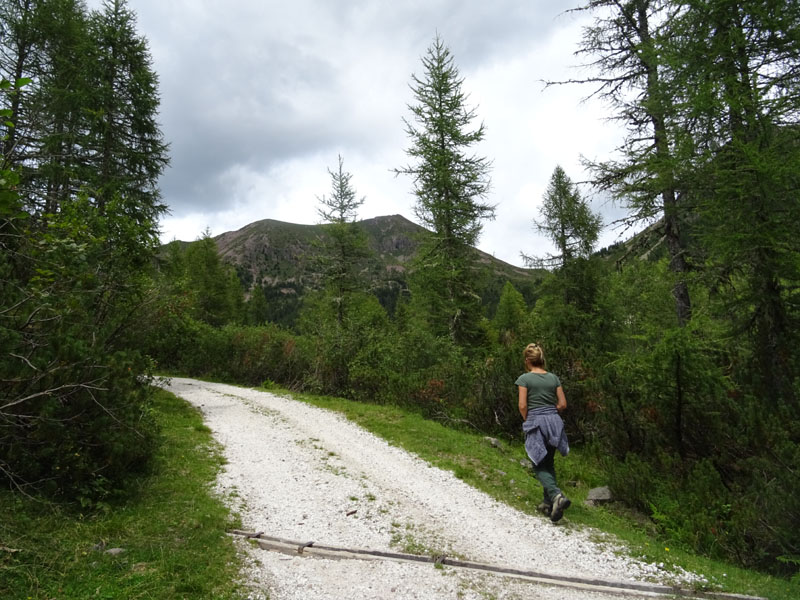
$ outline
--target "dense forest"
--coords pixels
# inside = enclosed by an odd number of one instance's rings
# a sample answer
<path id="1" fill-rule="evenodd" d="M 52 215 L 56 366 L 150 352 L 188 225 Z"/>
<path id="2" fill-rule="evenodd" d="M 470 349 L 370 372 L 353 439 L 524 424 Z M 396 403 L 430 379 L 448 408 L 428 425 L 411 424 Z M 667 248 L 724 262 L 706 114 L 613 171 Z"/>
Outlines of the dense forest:
<path id="1" fill-rule="evenodd" d="M 222 259 L 215 241 L 207 234 L 191 244 L 158 245 L 158 220 L 165 210 L 156 182 L 168 162 L 168 147 L 157 124 L 158 86 L 146 42 L 136 31 L 135 16 L 123 0 L 106 0 L 100 10 L 89 12 L 81 0 L 4 0 L 0 2 L 3 162 L 0 177 L 0 477 L 20 492 L 96 507 L 124 493 L 127 476 L 146 469 L 159 435 L 148 414 L 151 376 L 159 370 L 403 406 L 455 427 L 518 438 L 520 423 L 513 383 L 522 368 L 521 349 L 532 340 L 544 346 L 548 367 L 560 376 L 570 404 L 565 417 L 571 441 L 596 454 L 617 497 L 647 515 L 671 538 L 700 553 L 785 576 L 800 571 L 800 367 L 797 351 L 800 310 L 800 4 L 774 1 L 678 0 L 589 0 L 582 9 L 595 17 L 578 50 L 594 74 L 584 80 L 549 83 L 579 85 L 604 98 L 626 133 L 613 157 L 589 165 L 594 185 L 627 209 L 627 221 L 649 226 L 635 241 L 599 252 L 596 245 L 602 223 L 567 173 L 556 164 L 534 226 L 552 240 L 555 254 L 529 257 L 532 284 L 487 278 L 474 249 L 484 223 L 497 209 L 487 200 L 492 161 L 474 153 L 485 132 L 464 92 L 455 59 L 442 39 L 434 39 L 411 82 L 414 98 L 405 119 L 408 163 L 393 167 L 414 186 L 416 220 L 426 228 L 389 302 L 366 278 L 375 262 L 357 211 L 363 201 L 342 156 L 329 172 L 331 188 L 317 200 L 324 227 L 308 260 L 315 277 L 291 319 L 273 319 L 265 288 Z"/>

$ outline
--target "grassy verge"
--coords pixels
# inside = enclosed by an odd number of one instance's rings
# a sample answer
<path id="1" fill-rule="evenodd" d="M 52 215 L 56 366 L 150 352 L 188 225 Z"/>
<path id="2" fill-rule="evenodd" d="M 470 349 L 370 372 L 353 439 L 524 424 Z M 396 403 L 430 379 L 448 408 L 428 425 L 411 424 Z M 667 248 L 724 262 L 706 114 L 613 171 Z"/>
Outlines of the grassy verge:
<path id="1" fill-rule="evenodd" d="M 516 443 L 495 442 L 480 435 L 451 429 L 408 412 L 390 406 L 377 406 L 334 398 L 292 394 L 295 399 L 338 412 L 391 443 L 412 452 L 430 463 L 453 472 L 460 479 L 495 498 L 527 513 L 536 514 L 535 508 L 541 500 L 541 489 L 528 467 L 521 437 Z M 561 486 L 574 503 L 559 527 L 589 526 L 614 536 L 625 543 L 632 555 L 648 561 L 704 574 L 713 589 L 735 593 L 760 596 L 775 600 L 795 600 L 800 597 L 800 580 L 787 581 L 694 555 L 659 537 L 647 519 L 616 506 L 588 508 L 583 502 L 590 488 L 603 484 L 596 457 L 574 449 L 566 459 L 557 455 L 556 466 Z"/>
<path id="2" fill-rule="evenodd" d="M 239 564 L 233 543 L 224 531 L 236 524 L 223 504 L 208 492 L 222 461 L 199 414 L 180 399 L 157 390 L 155 407 L 164 435 L 154 474 L 138 482 L 132 500 L 111 507 L 106 513 L 86 515 L 0 490 L 0 598 L 19 599 L 154 599 L 165 600 L 191 598 L 233 599 L 242 597 L 235 582 Z M 104 551 L 119 547 L 125 551 L 116 555 Z"/>

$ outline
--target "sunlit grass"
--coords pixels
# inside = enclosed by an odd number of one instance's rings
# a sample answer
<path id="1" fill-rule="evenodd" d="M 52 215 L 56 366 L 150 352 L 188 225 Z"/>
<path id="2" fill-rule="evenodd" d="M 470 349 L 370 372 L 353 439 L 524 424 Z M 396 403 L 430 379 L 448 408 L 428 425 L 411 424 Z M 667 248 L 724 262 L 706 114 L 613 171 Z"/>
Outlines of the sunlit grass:
<path id="1" fill-rule="evenodd" d="M 484 435 L 449 428 L 413 413 L 390 406 L 378 406 L 336 398 L 291 394 L 295 398 L 304 402 L 336 411 L 392 444 L 405 449 L 434 465 L 452 472 L 460 479 L 495 498 L 524 512 L 538 515 L 535 508 L 541 501 L 541 487 L 533 476 L 524 450 L 522 438 L 493 445 Z M 775 600 L 795 600 L 800 597 L 800 580 L 787 581 L 691 554 L 669 540 L 659 537 L 652 523 L 643 516 L 617 505 L 590 508 L 583 503 L 590 489 L 604 484 L 597 457 L 584 450 L 573 448 L 567 458 L 556 456 L 556 467 L 560 484 L 573 503 L 558 527 L 589 526 L 623 541 L 631 555 L 655 563 L 662 563 L 704 575 L 712 589 L 734 593 L 760 596 Z"/>

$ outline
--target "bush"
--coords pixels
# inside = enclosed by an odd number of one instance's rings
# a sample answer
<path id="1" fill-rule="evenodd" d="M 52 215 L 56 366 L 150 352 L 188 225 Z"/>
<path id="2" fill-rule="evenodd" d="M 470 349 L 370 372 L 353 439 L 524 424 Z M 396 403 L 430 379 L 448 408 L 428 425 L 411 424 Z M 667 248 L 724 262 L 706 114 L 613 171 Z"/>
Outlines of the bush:
<path id="1" fill-rule="evenodd" d="M 145 302 L 146 288 L 142 270 L 152 256 L 153 231 L 128 215 L 125 203 L 114 199 L 101 210 L 84 198 L 62 205 L 60 212 L 43 219 L 25 214 L 18 203 L 0 207 L 0 273 L 4 274 L 0 285 L 0 339 L 4 344 L 0 360 L 0 470 L 13 486 L 87 504 L 101 502 L 119 491 L 130 474 L 146 469 L 156 440 L 155 425 L 150 417 L 149 362 L 133 348 L 131 332 Z"/>

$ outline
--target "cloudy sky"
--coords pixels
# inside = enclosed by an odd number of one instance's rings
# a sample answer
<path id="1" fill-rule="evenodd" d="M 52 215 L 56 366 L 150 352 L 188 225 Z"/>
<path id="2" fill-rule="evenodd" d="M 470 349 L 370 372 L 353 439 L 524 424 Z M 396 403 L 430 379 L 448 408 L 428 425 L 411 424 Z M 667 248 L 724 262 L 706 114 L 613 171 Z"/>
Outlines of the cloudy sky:
<path id="1" fill-rule="evenodd" d="M 553 248 L 531 227 L 552 171 L 559 163 L 574 181 L 586 179 L 579 157 L 604 158 L 621 140 L 616 126 L 605 120 L 605 106 L 580 100 L 591 90 L 572 85 L 545 89 L 542 81 L 580 76 L 575 52 L 586 19 L 562 12 L 574 3 L 548 0 L 496 0 L 492 2 L 440 0 L 129 0 L 129 6 L 137 15 L 138 30 L 148 41 L 160 82 L 162 131 L 170 145 L 171 164 L 161 180 L 162 194 L 172 213 L 162 221 L 163 241 L 196 239 L 208 227 L 214 236 L 266 218 L 298 223 L 317 223 L 317 197 L 330 192 L 329 168 L 334 169 L 340 154 L 358 195 L 367 197 L 358 217 L 401 214 L 414 221 L 411 179 L 391 173 L 408 162 L 405 151 L 409 144 L 402 121 L 413 98 L 409 85 L 412 74 L 424 75 L 420 61 L 437 32 L 454 55 L 470 104 L 486 127 L 485 141 L 475 151 L 493 161 L 491 201 L 496 204 L 496 219 L 485 224 L 479 248 L 509 263 L 521 265 L 520 251 L 539 256 Z M 586 188 L 584 194 L 609 222 L 618 212 Z M 601 246 L 615 241 L 621 232 L 608 228 L 601 237 Z"/>

